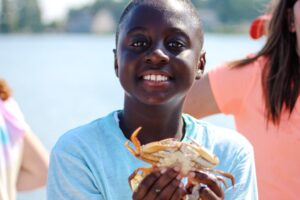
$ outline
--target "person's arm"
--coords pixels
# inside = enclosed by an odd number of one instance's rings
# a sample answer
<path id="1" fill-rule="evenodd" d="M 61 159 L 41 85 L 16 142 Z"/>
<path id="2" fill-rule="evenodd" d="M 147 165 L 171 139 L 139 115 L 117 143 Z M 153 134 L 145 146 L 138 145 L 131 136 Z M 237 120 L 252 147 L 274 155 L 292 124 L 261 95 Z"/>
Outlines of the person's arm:
<path id="1" fill-rule="evenodd" d="M 16 101 L 10 96 L 6 101 L 0 101 L 0 110 L 5 120 L 6 126 L 8 130 L 11 140 L 11 145 L 18 145 L 20 141 L 23 141 L 23 151 L 22 151 L 20 168 L 17 179 L 16 188 L 18 191 L 22 191 L 31 190 L 45 185 L 46 183 L 48 167 L 48 154 L 44 147 L 38 139 L 32 132 L 30 127 L 25 120 L 24 116 Z"/>
<path id="2" fill-rule="evenodd" d="M 22 161 L 20 170 L 17 181 L 17 191 L 23 191 L 35 189 L 43 186 L 46 184 L 48 169 L 48 165 L 49 161 L 48 154 L 46 150 L 35 135 L 29 131 L 24 134 L 24 144 Z"/>
<path id="3" fill-rule="evenodd" d="M 184 112 L 189 114 L 195 117 L 199 118 L 214 114 L 221 112 L 220 111 L 217 104 L 215 99 L 211 88 L 208 74 L 206 74 L 200 80 L 196 81 L 186 98 L 184 106 Z"/>
<path id="4" fill-rule="evenodd" d="M 187 96 L 184 108 L 184 112 L 186 112 L 198 118 L 203 117 L 209 115 L 220 113 L 227 114 L 231 114 L 235 116 L 239 114 L 243 108 L 245 102 L 250 92 L 262 86 L 256 84 L 260 83 L 261 75 L 261 61 L 256 62 L 256 61 L 246 66 L 233 68 L 228 66 L 228 62 L 216 67 L 208 72 L 203 78 L 196 82 Z"/>

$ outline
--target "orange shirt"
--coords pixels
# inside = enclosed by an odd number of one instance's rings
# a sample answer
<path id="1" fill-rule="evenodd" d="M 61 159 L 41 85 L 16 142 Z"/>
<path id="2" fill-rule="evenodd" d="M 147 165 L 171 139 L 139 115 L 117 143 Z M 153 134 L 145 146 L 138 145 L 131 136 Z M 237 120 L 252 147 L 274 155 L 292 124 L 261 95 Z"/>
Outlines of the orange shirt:
<path id="1" fill-rule="evenodd" d="M 262 74 L 264 65 L 267 59 L 263 57 L 245 67 L 231 69 L 224 65 L 216 68 L 209 72 L 209 78 L 212 91 L 220 111 L 226 114 L 233 114 L 237 130 L 247 137 L 254 147 L 257 174 L 259 198 L 263 200 L 300 200 L 300 195 L 299 191 L 300 187 L 300 99 L 298 98 L 294 111 L 290 116 L 288 112 L 283 111 L 279 127 L 275 126 L 271 123 L 266 124 L 265 111 L 265 105 L 262 88 Z"/>

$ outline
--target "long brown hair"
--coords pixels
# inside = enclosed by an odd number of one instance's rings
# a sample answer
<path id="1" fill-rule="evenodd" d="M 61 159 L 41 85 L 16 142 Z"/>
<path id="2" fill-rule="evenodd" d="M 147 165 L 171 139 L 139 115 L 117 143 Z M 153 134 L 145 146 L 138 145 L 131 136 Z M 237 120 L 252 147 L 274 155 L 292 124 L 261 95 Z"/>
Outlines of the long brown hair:
<path id="1" fill-rule="evenodd" d="M 0 99 L 4 101 L 8 99 L 11 95 L 11 90 L 5 80 L 1 79 L 0 80 Z"/>
<path id="2" fill-rule="evenodd" d="M 268 58 L 262 78 L 263 88 L 265 100 L 266 114 L 268 121 L 271 121 L 278 126 L 280 122 L 280 116 L 283 109 L 287 109 L 291 115 L 300 92 L 300 67 L 299 56 L 297 53 L 297 42 L 296 33 L 290 31 L 290 19 L 288 19 L 288 12 L 292 11 L 294 5 L 297 0 L 273 0 L 270 11 L 272 17 L 267 28 L 267 41 L 261 50 L 253 57 L 235 61 L 230 63 L 230 67 L 242 67 L 254 61 L 262 56 L 269 57 Z"/>

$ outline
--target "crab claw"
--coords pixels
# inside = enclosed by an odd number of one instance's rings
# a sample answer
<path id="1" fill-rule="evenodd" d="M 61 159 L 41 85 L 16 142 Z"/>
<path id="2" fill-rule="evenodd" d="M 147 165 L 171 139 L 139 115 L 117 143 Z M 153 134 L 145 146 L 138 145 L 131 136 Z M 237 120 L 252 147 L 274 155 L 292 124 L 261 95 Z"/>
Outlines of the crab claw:
<path id="1" fill-rule="evenodd" d="M 201 178 L 197 176 L 190 177 L 188 178 L 188 182 L 187 187 L 190 188 L 194 186 L 194 185 L 198 185 L 200 183 L 207 184 L 209 179 L 208 179 L 210 176 L 210 179 L 215 180 L 219 182 L 222 182 L 226 189 L 227 187 L 227 185 L 225 179 L 224 181 L 224 177 L 225 177 L 231 180 L 231 183 L 233 187 L 235 183 L 235 179 L 234 176 L 229 173 L 224 172 L 219 170 L 210 169 L 206 169 L 207 172 L 210 172 L 215 173 L 213 174 L 210 173 L 208 174 L 204 172 L 203 177 L 204 178 Z M 213 175 L 216 174 L 218 174 L 222 176 Z M 202 171 L 201 173 L 203 173 Z"/>
<path id="2" fill-rule="evenodd" d="M 127 141 L 126 140 L 125 146 L 133 155 L 137 157 L 140 156 L 141 152 L 141 144 L 137 137 L 137 136 L 139 132 L 142 128 L 143 127 L 141 127 L 137 128 L 132 134 L 130 138 L 131 140 L 131 141 L 135 147 L 136 150 L 135 150 L 129 146 L 129 142 Z"/>

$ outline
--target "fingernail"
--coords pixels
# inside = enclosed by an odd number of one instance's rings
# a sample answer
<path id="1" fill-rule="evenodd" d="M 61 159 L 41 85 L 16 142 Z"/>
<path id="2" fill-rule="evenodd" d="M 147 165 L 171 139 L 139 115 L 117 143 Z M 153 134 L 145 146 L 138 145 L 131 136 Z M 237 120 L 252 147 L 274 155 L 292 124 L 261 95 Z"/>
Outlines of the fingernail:
<path id="1" fill-rule="evenodd" d="M 163 174 L 168 170 L 166 168 L 162 168 L 160 172 L 162 174 Z"/>
<path id="2" fill-rule="evenodd" d="M 185 185 L 181 182 L 179 186 L 181 188 L 185 187 L 183 186 Z"/>
<path id="3" fill-rule="evenodd" d="M 180 172 L 180 169 L 177 165 L 175 168 L 174 166 L 174 171 L 179 172 Z"/>
<path id="4" fill-rule="evenodd" d="M 178 175 L 177 175 L 176 179 L 179 180 L 183 179 L 182 178 L 182 175 L 180 174 Z"/>
<path id="5" fill-rule="evenodd" d="M 189 172 L 188 176 L 191 178 L 194 178 L 196 176 L 195 172 Z"/>

